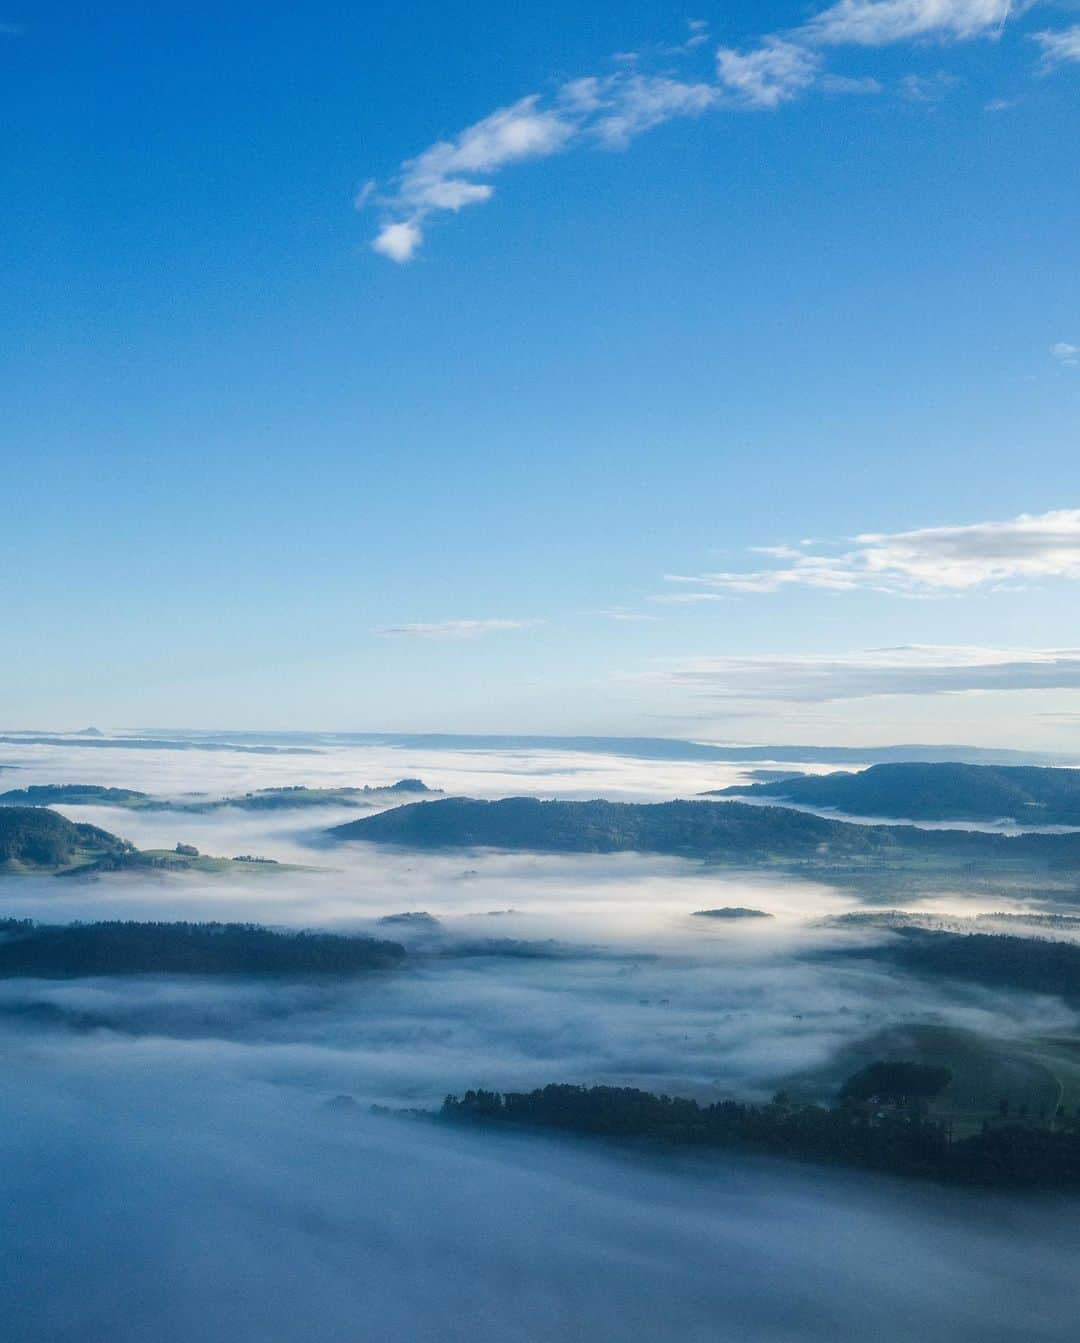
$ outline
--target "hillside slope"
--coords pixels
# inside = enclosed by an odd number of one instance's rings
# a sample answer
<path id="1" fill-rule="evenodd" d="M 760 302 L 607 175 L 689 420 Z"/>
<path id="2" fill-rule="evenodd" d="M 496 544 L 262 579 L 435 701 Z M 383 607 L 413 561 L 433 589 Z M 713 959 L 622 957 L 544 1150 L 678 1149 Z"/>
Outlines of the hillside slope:
<path id="1" fill-rule="evenodd" d="M 0 870 L 60 870 L 77 865 L 131 852 L 132 846 L 116 836 L 95 826 L 75 823 L 56 813 L 41 807 L 9 807 L 0 808 Z"/>

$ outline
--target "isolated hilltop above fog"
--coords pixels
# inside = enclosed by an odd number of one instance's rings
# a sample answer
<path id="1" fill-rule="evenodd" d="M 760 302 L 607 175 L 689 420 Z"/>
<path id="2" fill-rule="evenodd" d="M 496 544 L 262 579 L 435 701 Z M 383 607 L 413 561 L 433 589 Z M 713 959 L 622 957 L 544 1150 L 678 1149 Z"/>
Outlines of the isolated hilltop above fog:
<path id="1" fill-rule="evenodd" d="M 54 805 L 97 805 L 149 811 L 170 811 L 198 814 L 229 808 L 251 811 L 285 810 L 321 806 L 372 806 L 402 797 L 433 794 L 439 791 L 428 788 L 420 779 L 406 778 L 385 786 L 319 788 L 297 785 L 259 789 L 240 795 L 228 795 L 216 798 L 202 796 L 177 801 L 130 789 L 78 783 L 33 785 L 0 793 L 0 806 L 47 807 Z"/>
<path id="2" fill-rule="evenodd" d="M 925 830 L 904 826 L 876 826 L 838 821 L 781 807 L 764 807 L 733 802 L 683 801 L 649 804 L 590 801 L 547 801 L 518 797 L 491 801 L 457 798 L 408 805 L 333 827 L 328 833 L 338 838 L 423 848 L 486 847 L 553 852 L 647 852 L 701 857 L 846 859 L 915 855 L 945 856 L 966 859 L 1019 857 L 1072 867 L 1080 860 L 1080 835 L 1025 835 L 1013 837 L 960 830 Z"/>

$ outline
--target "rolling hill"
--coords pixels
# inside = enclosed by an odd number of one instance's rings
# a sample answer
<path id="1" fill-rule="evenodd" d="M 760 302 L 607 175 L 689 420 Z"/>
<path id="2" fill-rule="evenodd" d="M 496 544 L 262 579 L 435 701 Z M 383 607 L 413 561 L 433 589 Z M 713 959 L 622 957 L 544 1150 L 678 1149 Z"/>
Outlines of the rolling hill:
<path id="1" fill-rule="evenodd" d="M 1013 837 L 962 830 L 924 830 L 908 826 L 877 826 L 840 821 L 782 807 L 766 807 L 729 802 L 683 801 L 649 804 L 590 801 L 548 801 L 521 797 L 489 801 L 460 798 L 406 805 L 332 828 L 328 833 L 340 840 L 356 840 L 425 849 L 482 847 L 562 853 L 605 853 L 632 851 L 755 862 L 769 859 L 806 860 L 821 864 L 859 860 L 924 858 L 966 862 L 1021 860 L 1025 863 L 1072 869 L 1080 864 L 1080 835 L 1026 835 Z"/>
<path id="2" fill-rule="evenodd" d="M 75 823 L 45 808 L 8 806 L 0 809 L 0 871 L 58 871 L 104 860 L 118 858 L 136 852 L 129 843 L 95 826 Z"/>

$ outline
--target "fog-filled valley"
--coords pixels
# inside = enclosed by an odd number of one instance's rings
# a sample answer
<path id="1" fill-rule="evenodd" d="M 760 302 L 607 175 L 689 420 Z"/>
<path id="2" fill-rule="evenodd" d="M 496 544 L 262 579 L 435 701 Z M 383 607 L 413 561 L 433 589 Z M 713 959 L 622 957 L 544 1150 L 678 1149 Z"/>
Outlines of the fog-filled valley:
<path id="1" fill-rule="evenodd" d="M 876 1058 L 906 1057 L 949 1066 L 948 1122 L 974 1134 L 1005 1097 L 1034 1124 L 1065 1126 L 1080 1103 L 1080 1001 L 1070 960 L 1046 993 L 1023 988 L 1033 980 L 904 961 L 905 937 L 999 933 L 1073 950 L 1080 907 L 1063 877 L 1051 890 L 1016 886 L 986 902 L 961 881 L 903 903 L 907 925 L 866 885 L 682 856 L 630 852 L 532 853 L 477 847 L 434 851 L 336 840 L 332 827 L 395 804 L 380 796 L 348 806 L 183 812 L 56 804 L 56 813 L 120 836 L 140 850 L 266 857 L 214 871 L 137 869 L 55 875 L 14 865 L 0 877 L 0 1017 L 6 1336 L 16 1339 L 547 1339 L 856 1337 L 1061 1338 L 1077 1249 L 1070 1210 L 1051 1191 L 978 1190 L 736 1152 L 678 1149 L 438 1123 L 443 1097 L 476 1089 L 515 1093 L 561 1083 L 766 1106 L 778 1092 L 808 1106 L 833 1106 L 846 1076 Z M 761 763 L 677 761 L 548 749 L 455 749 L 325 744 L 305 755 L 40 744 L 10 740 L 0 757 L 4 789 L 74 782 L 132 789 L 171 799 L 238 796 L 259 788 L 373 788 L 415 777 L 440 796 L 594 799 L 658 803 L 752 780 Z M 107 960 L 33 974 L 4 968 L 3 954 L 29 935 L 34 925 L 113 926 L 116 922 L 246 924 L 378 939 L 398 946 L 400 958 L 342 973 L 125 973 Z"/>

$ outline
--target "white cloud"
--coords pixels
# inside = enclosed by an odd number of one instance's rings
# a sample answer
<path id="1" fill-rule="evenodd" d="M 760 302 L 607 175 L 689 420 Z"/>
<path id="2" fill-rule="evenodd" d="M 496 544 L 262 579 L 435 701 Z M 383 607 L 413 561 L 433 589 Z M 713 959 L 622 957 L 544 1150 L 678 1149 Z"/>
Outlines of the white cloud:
<path id="1" fill-rule="evenodd" d="M 377 188 L 377 184 L 374 178 L 369 178 L 358 190 L 353 200 L 354 208 L 358 211 L 362 211 L 373 197 Z"/>
<path id="2" fill-rule="evenodd" d="M 384 224 L 377 233 L 371 245 L 382 256 L 400 263 L 411 261 L 420 245 L 420 227 L 409 219 L 404 219 L 399 224 Z"/>
<path id="3" fill-rule="evenodd" d="M 942 70 L 931 75 L 909 74 L 902 77 L 899 84 L 901 96 L 907 101 L 918 103 L 939 103 L 958 82 L 955 77 Z"/>
<path id="4" fill-rule="evenodd" d="M 1042 47 L 1041 63 L 1044 69 L 1050 69 L 1064 62 L 1080 61 L 1080 23 L 1066 29 L 1041 31 L 1032 35 L 1033 39 Z"/>
<path id="5" fill-rule="evenodd" d="M 665 77 L 647 77 L 638 75 L 608 83 L 605 89 L 605 97 L 599 99 L 593 110 L 601 113 L 589 129 L 603 142 L 612 147 L 624 147 L 635 136 L 677 117 L 695 116 L 709 109 L 717 101 L 718 93 L 714 87 L 703 83 L 688 83 Z"/>
<path id="6" fill-rule="evenodd" d="M 828 45 L 851 45 L 877 46 L 923 38 L 963 41 L 984 36 L 996 36 L 1006 21 L 1028 6 L 1015 0 L 839 0 L 807 23 L 801 31 L 807 41 Z"/>
<path id="7" fill-rule="evenodd" d="M 1061 364 L 1074 367 L 1080 365 L 1080 346 L 1067 342 L 1058 342 L 1051 347 L 1051 354 Z"/>
<path id="8" fill-rule="evenodd" d="M 850 77 L 826 74 L 819 81 L 820 87 L 826 92 L 840 94 L 869 95 L 875 95 L 883 92 L 883 87 L 879 80 L 872 77 Z"/>
<path id="9" fill-rule="evenodd" d="M 1029 650 L 913 645 L 856 651 L 836 655 L 713 657 L 679 660 L 645 679 L 675 687 L 693 690 L 717 700 L 823 703 L 880 696 L 961 694 L 966 693 L 1080 688 L 1080 650 Z"/>
<path id="10" fill-rule="evenodd" d="M 721 46 L 715 54 L 715 78 L 681 79 L 669 73 L 643 74 L 638 53 L 617 53 L 615 72 L 566 80 L 548 97 L 533 93 L 489 114 L 449 139 L 439 140 L 401 166 L 381 201 L 384 214 L 373 248 L 398 263 L 410 262 L 421 245 L 425 221 L 433 214 L 458 211 L 491 200 L 495 188 L 489 179 L 511 165 L 555 156 L 578 144 L 622 149 L 637 136 L 672 119 L 699 115 L 718 106 L 773 109 L 817 86 L 831 94 L 880 93 L 881 85 L 873 76 L 847 77 L 823 71 L 823 50 L 843 46 L 874 47 L 914 40 L 962 41 L 996 36 L 1007 19 L 1027 9 L 1034 0 L 839 0 L 800 26 L 766 35 L 747 51 Z M 1075 58 L 1080 47 L 1079 28 L 1036 35 L 1044 47 L 1044 62 Z M 690 37 L 678 46 L 657 49 L 667 57 L 691 61 L 708 36 L 704 20 L 688 20 Z M 949 76 L 942 75 L 929 82 L 910 75 L 900 86 L 905 96 L 923 99 L 939 96 Z M 371 181 L 356 200 L 361 209 L 376 192 Z"/>
<path id="11" fill-rule="evenodd" d="M 864 589 L 911 596 L 960 592 L 995 584 L 1046 579 L 1080 579 L 1080 509 L 1062 509 L 1038 515 L 1022 515 L 1007 521 L 920 529 L 896 534 L 868 533 L 853 537 L 847 548 L 831 554 L 805 543 L 797 547 L 757 548 L 783 563 L 767 569 L 667 576 L 670 582 L 693 586 L 704 592 L 767 593 L 794 586 L 843 592 Z"/>
<path id="12" fill-rule="evenodd" d="M 743 53 L 727 48 L 720 48 L 717 53 L 717 70 L 720 83 L 746 105 L 757 108 L 771 108 L 794 98 L 812 83 L 819 64 L 819 57 L 805 46 L 772 36 L 756 49 Z"/>
<path id="13" fill-rule="evenodd" d="M 650 601 L 657 603 L 675 605 L 713 602 L 727 600 L 726 595 L 720 592 L 702 591 L 658 594 L 650 597 Z M 669 581 L 682 581 L 691 582 L 696 580 L 688 579 L 684 580 L 669 576 Z"/>
<path id="14" fill-rule="evenodd" d="M 421 241 L 422 236 L 418 225 L 411 220 L 385 224 L 372 243 L 372 249 L 398 263 L 405 263 L 411 260 Z"/>
<path id="15" fill-rule="evenodd" d="M 714 84 L 681 81 L 669 76 L 645 76 L 629 70 L 601 77 L 589 76 L 564 82 L 548 105 L 535 93 L 492 113 L 448 140 L 440 141 L 402 165 L 390 197 L 384 202 L 387 218 L 373 244 L 375 250 L 401 263 L 412 259 L 422 240 L 424 221 L 435 212 L 458 212 L 464 207 L 489 201 L 495 192 L 492 183 L 475 179 L 493 176 L 509 166 L 562 153 L 575 142 L 587 140 L 611 148 L 622 148 L 638 135 L 676 117 L 696 116 L 715 104 L 720 92 Z M 373 183 L 365 189 L 358 206 L 365 204 L 374 190 Z"/>
<path id="16" fill-rule="evenodd" d="M 617 622 L 628 623 L 653 623 L 659 618 L 646 613 L 623 607 L 616 607 L 586 613 Z"/>
<path id="17" fill-rule="evenodd" d="M 471 638 L 489 633 L 520 630 L 532 627 L 542 622 L 534 620 L 492 619 L 462 619 L 437 622 L 417 622 L 379 628 L 376 633 L 383 637 L 401 637 L 432 640 L 454 640 Z"/>

